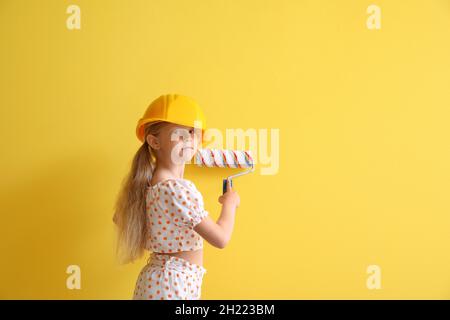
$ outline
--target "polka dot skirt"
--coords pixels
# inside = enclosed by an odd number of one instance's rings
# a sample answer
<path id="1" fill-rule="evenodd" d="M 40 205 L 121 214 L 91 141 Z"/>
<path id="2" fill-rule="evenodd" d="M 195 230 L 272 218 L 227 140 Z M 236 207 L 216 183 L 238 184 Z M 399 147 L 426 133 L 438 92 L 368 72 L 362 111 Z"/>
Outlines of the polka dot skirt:
<path id="1" fill-rule="evenodd" d="M 193 264 L 186 260 L 181 258 L 168 255 L 152 253 L 147 264 L 141 271 L 137 280 L 133 297 L 134 300 L 200 300 L 202 280 L 206 270 L 203 266 Z"/>

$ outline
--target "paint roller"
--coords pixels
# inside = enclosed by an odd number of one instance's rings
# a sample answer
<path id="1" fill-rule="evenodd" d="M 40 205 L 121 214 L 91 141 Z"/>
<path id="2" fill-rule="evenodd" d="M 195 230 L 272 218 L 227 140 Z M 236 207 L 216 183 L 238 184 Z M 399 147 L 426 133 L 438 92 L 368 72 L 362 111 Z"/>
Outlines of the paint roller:
<path id="1" fill-rule="evenodd" d="M 195 163 L 199 166 L 213 167 L 232 168 L 250 168 L 250 169 L 230 176 L 223 180 L 223 193 L 225 193 L 227 188 L 227 181 L 230 181 L 231 187 L 233 186 L 232 179 L 249 173 L 254 171 L 254 162 L 249 151 L 224 150 L 216 149 L 199 149 L 196 154 L 195 159 Z"/>

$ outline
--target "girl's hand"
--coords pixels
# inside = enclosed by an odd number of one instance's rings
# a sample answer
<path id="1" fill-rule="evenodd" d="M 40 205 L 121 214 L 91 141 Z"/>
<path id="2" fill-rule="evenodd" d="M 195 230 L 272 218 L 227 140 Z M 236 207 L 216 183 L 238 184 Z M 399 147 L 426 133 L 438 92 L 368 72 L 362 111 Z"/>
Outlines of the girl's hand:
<path id="1" fill-rule="evenodd" d="M 219 197 L 218 201 L 223 205 L 229 205 L 237 207 L 240 205 L 240 198 L 237 192 L 233 190 L 232 190 L 230 181 L 227 181 L 227 190 L 224 194 Z"/>

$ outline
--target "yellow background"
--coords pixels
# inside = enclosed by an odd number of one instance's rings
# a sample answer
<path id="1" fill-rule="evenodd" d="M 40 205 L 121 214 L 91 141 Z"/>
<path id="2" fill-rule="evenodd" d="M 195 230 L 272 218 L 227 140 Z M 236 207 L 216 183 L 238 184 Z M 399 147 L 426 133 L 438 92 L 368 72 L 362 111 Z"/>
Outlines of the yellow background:
<path id="1" fill-rule="evenodd" d="M 117 191 L 139 145 L 133 129 L 149 103 L 161 94 L 172 92 L 193 96 L 204 109 L 210 128 L 280 129 L 280 163 L 278 175 L 261 175 L 260 165 L 254 173 L 233 181 L 241 197 L 232 241 L 223 251 L 205 243 L 205 274 L 202 299 L 333 299 L 450 298 L 450 142 L 450 2 L 446 0 L 424 1 L 228 1 L 224 0 L 96 1 L 0 1 L 0 5 L 1 63 L 1 163 L 0 298 L 59 299 L 130 299 L 138 274 L 146 259 L 124 266 L 117 266 L 113 255 L 114 230 L 111 218 Z M 208 212 L 218 219 L 222 178 L 237 171 L 188 167 L 185 177 L 193 180 L 203 194 Z M 81 266 L 81 290 L 66 289 L 66 267 L 72 264 Z M 373 3 L 381 6 L 381 30 L 366 29 L 367 7 Z M 81 7 L 81 30 L 66 29 L 67 7 L 72 3 Z M 380 265 L 382 289 L 369 291 L 366 286 L 368 265 Z"/>

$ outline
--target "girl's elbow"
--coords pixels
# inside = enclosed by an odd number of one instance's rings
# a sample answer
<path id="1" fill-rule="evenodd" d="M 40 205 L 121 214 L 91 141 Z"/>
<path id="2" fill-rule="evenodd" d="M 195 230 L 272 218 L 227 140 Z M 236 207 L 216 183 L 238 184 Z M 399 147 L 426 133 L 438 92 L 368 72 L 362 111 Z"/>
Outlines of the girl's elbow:
<path id="1" fill-rule="evenodd" d="M 220 239 L 222 240 L 218 242 L 216 247 L 220 249 L 224 249 L 227 245 L 229 241 L 228 239 Z"/>
<path id="2" fill-rule="evenodd" d="M 216 248 L 220 249 L 224 249 L 226 246 L 226 244 L 221 242 L 217 244 L 216 247 Z"/>

